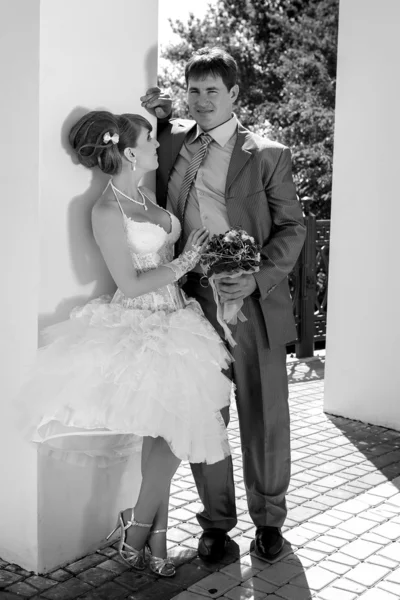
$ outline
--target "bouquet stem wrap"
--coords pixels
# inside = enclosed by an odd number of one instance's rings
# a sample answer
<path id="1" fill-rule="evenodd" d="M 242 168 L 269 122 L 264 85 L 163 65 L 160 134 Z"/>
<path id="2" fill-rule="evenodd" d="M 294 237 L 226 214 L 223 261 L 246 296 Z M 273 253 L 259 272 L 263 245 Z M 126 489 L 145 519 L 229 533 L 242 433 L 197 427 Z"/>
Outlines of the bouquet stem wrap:
<path id="1" fill-rule="evenodd" d="M 228 324 L 236 325 L 238 319 L 243 322 L 247 321 L 247 319 L 241 310 L 244 302 L 244 298 L 240 298 L 230 301 L 221 302 L 217 287 L 217 281 L 226 277 L 234 278 L 246 273 L 246 274 L 258 272 L 259 268 L 257 267 L 252 270 L 243 270 L 233 273 L 222 273 L 214 274 L 208 279 L 211 286 L 217 307 L 217 320 L 223 329 L 225 336 L 225 338 L 232 347 L 237 345 L 228 326 Z"/>

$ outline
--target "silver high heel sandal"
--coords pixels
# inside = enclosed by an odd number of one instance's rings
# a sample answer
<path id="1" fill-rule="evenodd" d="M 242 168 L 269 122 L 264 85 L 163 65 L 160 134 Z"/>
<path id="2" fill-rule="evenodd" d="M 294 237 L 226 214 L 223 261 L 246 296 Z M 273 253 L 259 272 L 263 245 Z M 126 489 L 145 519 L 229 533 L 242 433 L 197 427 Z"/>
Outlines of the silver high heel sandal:
<path id="1" fill-rule="evenodd" d="M 164 558 L 157 557 L 153 555 L 149 543 L 149 539 L 153 534 L 166 533 L 168 529 L 160 529 L 158 530 L 154 530 L 149 532 L 149 537 L 146 543 L 150 555 L 149 562 L 149 566 L 152 571 L 156 574 L 163 577 L 173 577 L 176 573 L 176 569 L 171 559 L 167 557 L 163 559 Z"/>
<path id="2" fill-rule="evenodd" d="M 131 518 L 131 519 L 125 523 L 122 515 L 123 511 L 119 512 L 116 526 L 112 532 L 106 537 L 107 541 L 119 528 L 120 532 L 120 539 L 118 545 L 118 553 L 123 560 L 131 567 L 142 572 L 146 567 L 145 554 L 145 545 L 142 550 L 137 550 L 126 543 L 126 532 L 131 526 L 146 527 L 150 528 L 153 524 L 145 524 L 135 521 L 133 517 L 133 508 Z"/>

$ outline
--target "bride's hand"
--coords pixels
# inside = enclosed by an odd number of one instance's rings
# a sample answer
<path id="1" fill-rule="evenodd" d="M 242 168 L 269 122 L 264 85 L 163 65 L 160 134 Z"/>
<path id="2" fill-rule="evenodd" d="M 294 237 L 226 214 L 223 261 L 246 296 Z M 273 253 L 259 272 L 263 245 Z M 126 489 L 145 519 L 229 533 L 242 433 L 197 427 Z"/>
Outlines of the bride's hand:
<path id="1" fill-rule="evenodd" d="M 158 87 L 152 87 L 147 90 L 144 96 L 140 97 L 141 102 L 141 106 L 145 108 L 149 113 L 156 117 L 160 119 L 168 118 L 172 112 L 172 100 L 169 94 L 165 93 Z"/>
<path id="2" fill-rule="evenodd" d="M 195 229 L 191 231 L 184 247 L 183 252 L 191 251 L 195 251 L 201 254 L 205 249 L 208 243 L 209 239 L 209 231 L 204 227 L 200 229 Z"/>

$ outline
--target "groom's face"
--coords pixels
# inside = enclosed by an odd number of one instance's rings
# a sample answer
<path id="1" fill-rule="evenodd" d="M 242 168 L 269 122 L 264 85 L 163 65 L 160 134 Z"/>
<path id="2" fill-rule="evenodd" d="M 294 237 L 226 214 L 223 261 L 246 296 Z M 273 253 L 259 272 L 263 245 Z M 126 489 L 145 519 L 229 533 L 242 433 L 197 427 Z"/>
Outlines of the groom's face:
<path id="1" fill-rule="evenodd" d="M 204 131 L 208 131 L 218 126 L 227 121 L 231 118 L 233 105 L 238 95 L 238 85 L 234 85 L 229 91 L 220 76 L 209 75 L 204 78 L 200 79 L 189 78 L 187 92 L 189 111 L 192 117 L 200 126 Z"/>

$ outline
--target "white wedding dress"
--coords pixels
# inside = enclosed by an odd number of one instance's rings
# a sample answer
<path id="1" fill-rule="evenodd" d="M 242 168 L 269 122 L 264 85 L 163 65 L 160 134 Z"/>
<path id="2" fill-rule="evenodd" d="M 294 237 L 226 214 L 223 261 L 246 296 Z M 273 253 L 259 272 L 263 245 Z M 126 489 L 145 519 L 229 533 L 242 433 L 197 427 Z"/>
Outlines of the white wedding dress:
<path id="1" fill-rule="evenodd" d="M 227 432 L 219 411 L 230 401 L 231 381 L 220 371 L 228 366 L 231 357 L 210 323 L 206 320 L 198 303 L 184 294 L 176 283 L 132 299 L 117 290 L 113 298 L 101 297 L 73 310 L 68 320 L 49 327 L 44 332 L 46 345 L 38 351 L 38 358 L 17 402 L 24 430 L 29 429 L 32 441 L 42 442 L 65 455 L 78 457 L 89 456 L 114 460 L 127 455 L 137 448 L 142 436 L 162 436 L 178 458 L 192 462 L 215 463 L 229 454 Z M 138 273 L 150 270 L 173 260 L 174 245 L 180 236 L 180 222 L 170 212 L 171 230 L 169 234 L 159 225 L 134 221 L 126 216 L 120 206 L 133 267 Z M 112 443 L 103 444 L 107 436 L 115 436 Z"/>

